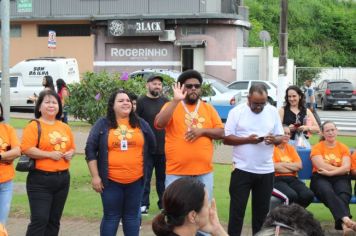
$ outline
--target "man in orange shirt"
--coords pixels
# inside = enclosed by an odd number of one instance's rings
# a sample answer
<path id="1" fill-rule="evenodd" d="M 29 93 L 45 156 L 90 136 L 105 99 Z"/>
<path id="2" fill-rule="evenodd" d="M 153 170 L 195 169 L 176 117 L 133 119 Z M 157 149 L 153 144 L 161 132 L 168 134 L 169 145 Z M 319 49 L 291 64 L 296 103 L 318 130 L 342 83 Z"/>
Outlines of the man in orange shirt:
<path id="1" fill-rule="evenodd" d="M 212 163 L 213 151 L 213 144 L 212 140 L 222 138 L 224 133 L 222 122 L 215 109 L 210 105 L 200 100 L 201 92 L 201 87 L 203 80 L 201 74 L 194 70 L 187 70 L 178 77 L 178 83 L 173 87 L 174 93 L 174 97 L 172 101 L 165 104 L 161 110 L 157 115 L 155 121 L 156 128 L 161 129 L 165 128 L 166 132 L 165 144 L 166 162 L 166 179 L 165 183 L 166 187 L 175 180 L 184 176 L 192 176 L 197 178 L 204 183 L 208 191 L 209 199 L 212 199 L 213 181 L 213 167 Z"/>

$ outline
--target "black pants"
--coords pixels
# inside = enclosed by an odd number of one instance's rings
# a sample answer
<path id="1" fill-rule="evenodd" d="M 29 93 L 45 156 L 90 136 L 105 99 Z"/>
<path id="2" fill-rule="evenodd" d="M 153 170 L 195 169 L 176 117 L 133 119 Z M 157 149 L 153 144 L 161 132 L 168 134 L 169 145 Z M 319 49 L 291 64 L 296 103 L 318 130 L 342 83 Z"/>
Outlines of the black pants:
<path id="1" fill-rule="evenodd" d="M 46 173 L 37 171 L 33 171 L 28 174 L 26 186 L 28 195 L 31 215 L 30 222 L 27 229 L 26 236 L 57 236 L 59 232 L 60 221 L 69 190 L 70 180 L 69 171 L 52 173 Z"/>
<path id="2" fill-rule="evenodd" d="M 329 208 L 334 218 L 335 222 L 335 229 L 342 230 L 342 217 L 348 216 L 351 217 L 350 212 L 349 206 L 349 202 L 351 198 L 351 181 L 348 175 L 337 176 L 333 176 L 329 177 L 318 174 L 313 174 L 310 187 L 317 197 L 325 206 Z"/>
<path id="3" fill-rule="evenodd" d="M 274 188 L 275 188 L 280 191 L 288 197 L 290 203 L 296 203 L 304 207 L 306 207 L 312 202 L 314 197 L 314 193 L 301 181 L 296 177 L 294 176 L 276 176 L 274 182 Z"/>
<path id="4" fill-rule="evenodd" d="M 158 208 L 162 210 L 162 199 L 163 193 L 165 189 L 165 167 L 166 163 L 165 159 L 165 155 L 154 154 L 150 154 L 147 159 L 147 166 L 145 176 L 146 178 L 144 186 L 143 198 L 142 199 L 141 206 L 147 206 L 149 209 L 150 203 L 149 199 L 151 184 L 151 180 L 153 172 L 153 168 L 155 170 L 156 184 L 156 189 L 158 197 Z"/>
<path id="5" fill-rule="evenodd" d="M 256 174 L 237 169 L 235 169 L 231 175 L 230 185 L 229 189 L 230 195 L 230 208 L 229 213 L 228 234 L 231 236 L 236 236 L 241 235 L 246 206 L 249 198 L 250 191 L 252 191 L 252 228 L 253 234 L 256 234 L 261 228 L 269 210 L 269 206 L 272 190 L 273 188 L 274 172 L 266 174 Z"/>

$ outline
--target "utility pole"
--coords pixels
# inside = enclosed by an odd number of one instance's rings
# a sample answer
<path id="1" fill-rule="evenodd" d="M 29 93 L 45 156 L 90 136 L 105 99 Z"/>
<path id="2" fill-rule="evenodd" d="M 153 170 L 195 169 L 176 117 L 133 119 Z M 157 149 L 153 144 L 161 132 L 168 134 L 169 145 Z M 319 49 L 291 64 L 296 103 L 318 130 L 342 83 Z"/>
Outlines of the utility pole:
<path id="1" fill-rule="evenodd" d="M 288 0 L 280 0 L 280 18 L 279 39 L 279 49 L 280 53 L 279 58 L 279 66 L 278 87 L 278 96 L 277 107 L 281 107 L 283 104 L 283 99 L 286 87 L 287 66 L 288 50 L 288 35 L 287 31 L 288 5 Z"/>
<path id="2" fill-rule="evenodd" d="M 10 0 L 1 0 L 1 29 L 2 51 L 2 76 L 1 83 L 1 101 L 3 108 L 3 116 L 6 122 L 8 122 L 10 118 L 10 103 L 9 68 L 9 54 L 10 36 L 9 38 L 10 32 Z"/>

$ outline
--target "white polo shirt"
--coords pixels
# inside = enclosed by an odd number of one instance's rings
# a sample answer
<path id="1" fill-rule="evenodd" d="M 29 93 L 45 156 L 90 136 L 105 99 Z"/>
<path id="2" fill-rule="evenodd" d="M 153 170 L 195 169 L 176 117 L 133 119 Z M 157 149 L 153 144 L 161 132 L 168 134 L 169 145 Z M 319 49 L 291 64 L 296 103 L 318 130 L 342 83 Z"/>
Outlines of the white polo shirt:
<path id="1" fill-rule="evenodd" d="M 255 134 L 260 137 L 270 134 L 277 135 L 281 135 L 284 133 L 278 112 L 276 108 L 269 104 L 266 105 L 261 113 L 253 113 L 247 103 L 244 103 L 237 106 L 230 111 L 225 125 L 225 136 L 233 135 L 239 137 L 247 137 L 253 134 Z M 233 162 L 235 167 L 242 170 L 253 173 L 262 174 L 270 173 L 274 172 L 274 167 L 272 158 L 274 145 L 267 145 L 263 142 L 256 144 L 249 144 L 237 145 L 233 147 Z"/>

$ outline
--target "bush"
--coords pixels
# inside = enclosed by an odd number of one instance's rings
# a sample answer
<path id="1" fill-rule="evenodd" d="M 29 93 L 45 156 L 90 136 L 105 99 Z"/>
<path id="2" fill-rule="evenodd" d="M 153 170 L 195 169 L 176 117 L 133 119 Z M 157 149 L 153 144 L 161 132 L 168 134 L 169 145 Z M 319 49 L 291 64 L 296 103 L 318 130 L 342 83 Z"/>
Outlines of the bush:
<path id="1" fill-rule="evenodd" d="M 86 121 L 91 124 L 94 124 L 98 118 L 106 115 L 107 103 L 110 96 L 116 89 L 123 89 L 138 96 L 146 94 L 146 80 L 141 77 L 137 77 L 133 79 L 128 78 L 127 74 L 121 75 L 117 73 L 111 74 L 105 71 L 97 73 L 89 72 L 85 73 L 84 78 L 78 83 L 68 85 L 70 95 L 65 103 L 68 105 L 68 111 L 74 118 Z M 167 97 L 172 97 L 172 90 L 171 88 L 175 80 L 167 75 L 161 75 L 164 80 L 164 92 Z M 211 94 L 212 90 L 210 85 L 204 84 L 202 88 L 204 94 Z"/>

